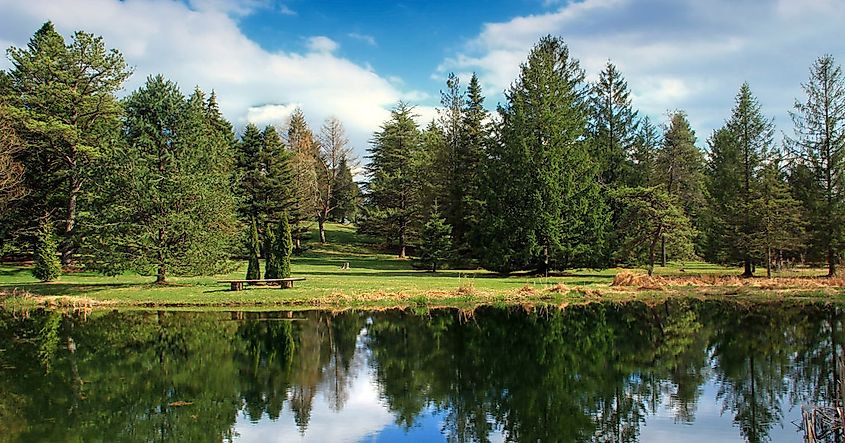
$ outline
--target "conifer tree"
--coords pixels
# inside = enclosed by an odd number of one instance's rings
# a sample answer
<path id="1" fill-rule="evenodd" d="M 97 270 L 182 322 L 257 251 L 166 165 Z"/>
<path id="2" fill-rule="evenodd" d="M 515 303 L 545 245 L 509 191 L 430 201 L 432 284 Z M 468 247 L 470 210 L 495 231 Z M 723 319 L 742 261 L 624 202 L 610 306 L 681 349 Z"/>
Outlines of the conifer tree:
<path id="1" fill-rule="evenodd" d="M 685 112 L 681 111 L 675 111 L 670 114 L 670 122 L 664 133 L 661 145 L 656 153 L 655 162 L 656 183 L 665 189 L 668 194 L 679 202 L 694 228 L 698 231 L 702 209 L 705 205 L 704 158 L 702 153 L 695 145 L 696 137 L 688 122 Z M 661 243 L 661 265 L 666 267 L 667 255 L 665 241 Z"/>
<path id="2" fill-rule="evenodd" d="M 246 277 L 247 280 L 261 279 L 260 263 L 259 259 L 260 253 L 260 244 L 256 221 L 253 217 L 250 224 L 249 239 L 248 243 L 249 259 L 248 267 Z"/>
<path id="3" fill-rule="evenodd" d="M 500 272 L 532 268 L 544 274 L 553 269 L 599 264 L 602 259 L 597 252 L 603 250 L 608 214 L 600 194 L 597 166 L 584 142 L 587 112 L 583 72 L 561 39 L 549 36 L 543 38 L 532 50 L 526 63 L 521 66 L 520 76 L 506 94 L 507 104 L 499 109 L 498 141 L 489 147 L 485 169 L 487 189 L 483 262 L 485 267 Z"/>
<path id="4" fill-rule="evenodd" d="M 346 158 L 341 158 L 340 163 L 333 187 L 332 196 L 333 200 L 332 207 L 332 219 L 341 223 L 344 223 L 349 220 L 354 220 L 357 210 L 358 201 L 360 198 L 360 190 L 358 184 L 354 182 L 353 177 Z"/>
<path id="5" fill-rule="evenodd" d="M 451 227 L 441 215 L 436 204 L 435 204 L 421 232 L 419 261 L 433 272 L 437 272 L 438 266 L 449 259 L 452 247 L 451 234 Z"/>
<path id="6" fill-rule="evenodd" d="M 781 169 L 782 160 L 778 157 L 773 156 L 762 164 L 755 187 L 752 208 L 753 215 L 756 219 L 759 231 L 754 238 L 754 249 L 763 254 L 768 278 L 772 276 L 773 262 L 781 266 L 784 252 L 796 252 L 802 250 L 805 233 L 805 223 L 802 216 L 802 210 L 800 202 L 793 197 Z"/>
<path id="7" fill-rule="evenodd" d="M 592 86 L 590 98 L 591 117 L 589 126 L 593 156 L 599 164 L 601 182 L 611 188 L 627 185 L 631 183 L 632 170 L 633 166 L 630 160 L 637 136 L 637 112 L 632 109 L 630 94 L 626 81 L 613 64 L 608 62 L 600 74 L 597 82 Z"/>
<path id="8" fill-rule="evenodd" d="M 271 223 L 268 223 L 266 228 L 264 245 L 265 249 L 265 268 L 264 279 L 275 279 L 280 278 L 281 265 L 282 259 L 279 253 L 277 234 L 278 230 L 278 227 L 274 227 Z"/>
<path id="9" fill-rule="evenodd" d="M 61 275 L 61 265 L 57 255 L 57 244 L 52 225 L 46 220 L 42 220 L 39 226 L 37 238 L 37 242 L 34 249 L 34 265 L 32 270 L 33 276 L 44 282 L 52 281 L 58 279 Z"/>
<path id="10" fill-rule="evenodd" d="M 810 78 L 802 87 L 806 96 L 806 102 L 796 101 L 792 117 L 795 135 L 790 141 L 791 154 L 797 158 L 796 167 L 803 171 L 805 180 L 797 181 L 803 188 L 798 191 L 804 196 L 803 203 L 809 215 L 810 253 L 828 262 L 828 276 L 835 276 L 837 272 L 836 265 L 845 246 L 845 78 L 840 67 L 831 55 L 825 55 L 815 61 L 810 70 Z"/>
<path id="11" fill-rule="evenodd" d="M 114 94 L 120 89 L 131 72 L 118 50 L 107 49 L 102 38 L 83 32 L 76 32 L 68 44 L 55 30 L 51 22 L 46 22 L 33 36 L 26 48 L 10 48 L 8 52 L 12 67 L 9 73 L 12 100 L 9 105 L 17 110 L 16 114 L 21 136 L 25 138 L 28 146 L 20 158 L 26 168 L 26 184 L 31 196 L 21 208 L 30 211 L 18 218 L 31 221 L 38 214 L 47 212 L 60 214 L 61 260 L 64 265 L 69 264 L 78 246 L 78 217 L 80 213 L 80 197 L 85 194 L 85 187 L 97 174 L 94 169 L 97 157 L 109 154 L 114 135 L 118 131 L 121 108 Z"/>
<path id="12" fill-rule="evenodd" d="M 474 72 L 467 86 L 461 129 L 461 138 L 458 150 L 455 155 L 456 172 L 453 181 L 453 187 L 461 190 L 460 197 L 452 224 L 453 230 L 453 241 L 456 251 L 465 259 L 475 255 L 480 245 L 479 225 L 481 216 L 483 196 L 481 189 L 483 182 L 481 171 L 484 149 L 489 130 L 486 124 L 489 114 L 484 107 L 484 98 L 478 77 Z"/>
<path id="13" fill-rule="evenodd" d="M 262 145 L 262 134 L 258 127 L 249 122 L 245 128 L 240 140 L 236 145 L 235 156 L 236 165 L 235 186 L 235 192 L 238 197 L 239 204 L 238 209 L 240 218 L 244 220 L 257 219 L 263 215 L 262 205 L 265 195 L 262 183 L 263 176 L 266 172 L 262 168 L 261 156 L 263 152 Z"/>
<path id="14" fill-rule="evenodd" d="M 763 160 L 771 148 L 773 129 L 772 123 L 762 115 L 759 104 L 752 94 L 747 83 L 743 83 L 736 97 L 736 103 L 731 116 L 722 128 L 714 133 L 710 141 L 711 149 L 709 163 L 710 184 L 709 194 L 720 229 L 713 233 L 721 246 L 723 260 L 744 262 L 743 277 L 749 277 L 753 275 L 752 263 L 756 253 L 754 246 L 759 232 L 758 219 L 754 214 L 755 200 L 755 193 Z"/>
<path id="15" fill-rule="evenodd" d="M 103 174 L 103 194 L 99 202 L 97 219 L 90 221 L 92 230 L 98 234 L 89 237 L 92 261 L 89 265 L 111 275 L 128 268 L 143 274 L 155 274 L 157 283 L 165 283 L 168 275 L 185 275 L 208 274 L 229 269 L 229 258 L 236 237 L 235 200 L 231 192 L 233 155 L 231 140 L 210 117 L 204 95 L 198 89 L 187 99 L 180 93 L 176 84 L 156 75 L 127 98 L 125 124 L 126 146 L 116 152 L 110 169 Z"/>
<path id="16" fill-rule="evenodd" d="M 313 219 L 318 207 L 320 184 L 318 180 L 320 176 L 320 145 L 316 141 L 301 109 L 297 108 L 292 112 L 287 125 L 287 146 L 292 155 L 290 163 L 294 174 L 294 204 L 289 211 L 292 234 L 296 251 L 302 250 L 302 242 L 308 231 L 308 226 L 305 222 Z"/>
<path id="17" fill-rule="evenodd" d="M 648 187 L 656 185 L 658 180 L 656 168 L 656 161 L 658 149 L 661 145 L 661 141 L 660 134 L 658 130 L 648 117 L 644 117 L 639 123 L 632 154 L 633 166 L 631 181 L 632 186 L 637 187 Z"/>
<path id="18" fill-rule="evenodd" d="M 398 246 L 398 256 L 402 258 L 406 257 L 406 248 L 413 239 L 421 216 L 420 197 L 415 190 L 416 183 L 414 179 L 415 161 L 419 154 L 419 131 L 413 119 L 413 109 L 401 101 L 391 112 L 391 118 L 381 125 L 381 130 L 374 134 L 372 145 L 368 150 L 370 162 L 366 169 L 370 179 L 365 200 L 365 210 L 360 228 L 362 232 L 380 236 Z"/>

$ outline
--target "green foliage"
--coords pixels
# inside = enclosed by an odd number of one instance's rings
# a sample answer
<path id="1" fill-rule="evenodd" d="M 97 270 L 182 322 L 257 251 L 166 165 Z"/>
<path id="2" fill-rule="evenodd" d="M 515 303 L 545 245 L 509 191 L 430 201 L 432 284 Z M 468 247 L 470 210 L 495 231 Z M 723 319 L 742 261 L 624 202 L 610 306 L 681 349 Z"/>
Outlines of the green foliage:
<path id="1" fill-rule="evenodd" d="M 57 242 L 51 225 L 48 220 L 43 220 L 40 224 L 38 232 L 37 242 L 34 249 L 34 265 L 32 269 L 32 275 L 42 281 L 52 281 L 58 279 L 61 275 L 61 266 L 57 254 Z"/>
<path id="2" fill-rule="evenodd" d="M 598 81 L 592 86 L 589 100 L 591 115 L 589 122 L 590 141 L 594 158 L 598 164 L 601 182 L 611 188 L 631 183 L 633 175 L 631 157 L 637 135 L 637 112 L 632 109 L 630 95 L 626 81 L 613 64 L 608 62 L 599 75 Z"/>
<path id="3" fill-rule="evenodd" d="M 753 213 L 759 228 L 759 235 L 755 236 L 753 248 L 763 254 L 768 276 L 771 277 L 773 262 L 782 266 L 783 252 L 792 253 L 801 251 L 804 246 L 806 224 L 803 218 L 801 205 L 799 201 L 793 197 L 780 167 L 781 163 L 780 159 L 774 158 L 763 165 L 758 176 L 758 181 L 754 190 Z"/>
<path id="4" fill-rule="evenodd" d="M 433 272 L 437 271 L 438 265 L 446 261 L 450 258 L 452 249 L 451 227 L 441 215 L 436 204 L 429 216 L 429 217 L 422 230 L 419 249 L 419 261 Z"/>
<path id="5" fill-rule="evenodd" d="M 261 279 L 260 262 L 259 258 L 260 254 L 260 244 L 256 221 L 252 217 L 249 229 L 249 234 L 247 247 L 249 252 L 249 258 L 246 276 L 246 280 Z"/>
<path id="6" fill-rule="evenodd" d="M 565 44 L 558 38 L 544 37 L 532 50 L 517 80 L 506 94 L 508 103 L 499 110 L 501 120 L 497 128 L 498 140 L 489 146 L 485 168 L 486 211 L 482 222 L 484 235 L 483 266 L 499 273 L 532 268 L 544 273 L 551 269 L 597 265 L 602 261 L 608 212 L 601 196 L 597 175 L 597 166 L 584 140 L 587 112 L 585 99 L 584 74 L 577 61 L 571 58 Z"/>
<path id="7" fill-rule="evenodd" d="M 795 168 L 800 168 L 804 179 L 794 182 L 803 188 L 799 190 L 810 221 L 811 253 L 824 258 L 828 263 L 828 271 L 831 276 L 836 275 L 836 264 L 845 248 L 845 77 L 832 55 L 826 55 L 815 61 L 811 67 L 809 81 L 802 85 L 806 98 L 805 102 L 795 101 L 795 110 L 792 114 L 795 135 L 790 141 L 790 148 L 796 159 Z"/>
<path id="8" fill-rule="evenodd" d="M 264 279 L 273 279 L 280 278 L 280 274 L 282 257 L 279 254 L 277 236 L 272 224 L 267 224 L 265 235 L 264 247 L 265 249 L 265 268 Z"/>
<path id="9" fill-rule="evenodd" d="M 279 224 L 276 239 L 277 244 L 275 253 L 278 258 L 279 267 L 278 268 L 278 272 L 279 278 L 287 278 L 291 276 L 291 256 L 293 252 L 294 246 L 291 233 L 291 229 L 286 212 L 284 213 Z"/>
<path id="10" fill-rule="evenodd" d="M 358 184 L 354 182 L 347 158 L 343 157 L 340 162 L 333 186 L 331 207 L 333 207 L 331 214 L 333 220 L 343 223 L 355 220 L 358 211 L 358 207 L 361 197 L 361 192 Z"/>
<path id="11" fill-rule="evenodd" d="M 648 264 L 648 273 L 652 274 L 656 256 L 663 241 L 674 257 L 681 259 L 690 258 L 693 253 L 692 239 L 694 234 L 689 221 L 675 199 L 660 187 L 636 188 L 621 187 L 611 195 L 620 209 L 619 224 L 620 248 L 617 254 L 617 258 L 629 264 Z"/>
<path id="12" fill-rule="evenodd" d="M 156 75 L 148 79 L 144 86 L 130 95 L 125 102 L 126 113 L 125 130 L 128 145 L 117 151 L 108 174 L 104 174 L 103 188 L 107 191 L 100 201 L 97 220 L 92 220 L 98 234 L 92 238 L 93 267 L 113 275 L 129 268 L 145 274 L 156 274 L 158 283 L 165 282 L 167 274 L 184 275 L 209 274 L 227 269 L 236 234 L 235 201 L 231 192 L 231 171 L 234 163 L 231 130 L 219 125 L 220 117 L 208 113 L 208 105 L 199 89 L 186 100 L 180 93 L 176 84 Z"/>
<path id="13" fill-rule="evenodd" d="M 381 130 L 374 134 L 372 145 L 368 150 L 370 162 L 366 169 L 370 178 L 363 217 L 360 226 L 363 233 L 379 236 L 398 246 L 398 257 L 405 257 L 407 245 L 414 239 L 418 223 L 421 216 L 420 195 L 416 188 L 419 182 L 414 178 L 419 169 L 415 167 L 415 162 L 419 157 L 420 144 L 418 128 L 413 119 L 413 109 L 401 101 L 391 112 L 391 118 L 381 125 Z"/>
<path id="14" fill-rule="evenodd" d="M 120 53 L 116 49 L 107 50 L 102 38 L 83 32 L 76 32 L 68 45 L 55 30 L 51 22 L 46 22 L 33 36 L 26 48 L 11 48 L 7 51 L 13 67 L 9 70 L 10 87 L 8 103 L 19 125 L 18 132 L 27 146 L 20 158 L 26 169 L 25 181 L 31 195 L 20 207 L 16 222 L 23 227 L 37 216 L 48 212 L 60 215 L 62 240 L 61 248 L 63 263 L 68 264 L 78 245 L 78 215 L 85 209 L 80 198 L 85 195 L 85 185 L 97 176 L 96 159 L 101 156 L 108 156 L 119 129 L 121 107 L 114 95 L 121 88 L 131 72 Z"/>
<path id="15" fill-rule="evenodd" d="M 759 232 L 759 219 L 754 215 L 755 201 L 755 189 L 758 185 L 760 172 L 765 157 L 772 148 L 773 124 L 762 115 L 759 104 L 751 92 L 747 83 L 743 83 L 736 97 L 736 103 L 731 116 L 722 128 L 713 133 L 710 143 L 710 157 L 708 163 L 709 195 L 715 219 L 708 240 L 714 243 L 709 249 L 717 254 L 714 258 L 722 262 L 744 262 L 746 276 L 752 276 L 752 260 L 760 254 L 754 248 Z"/>

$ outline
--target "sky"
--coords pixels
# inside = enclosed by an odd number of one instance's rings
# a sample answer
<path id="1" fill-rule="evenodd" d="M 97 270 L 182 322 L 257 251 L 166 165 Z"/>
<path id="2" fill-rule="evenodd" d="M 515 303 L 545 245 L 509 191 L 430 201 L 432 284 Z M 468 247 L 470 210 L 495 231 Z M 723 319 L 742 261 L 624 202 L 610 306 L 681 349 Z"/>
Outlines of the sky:
<path id="1" fill-rule="evenodd" d="M 496 109 L 531 48 L 543 35 L 561 36 L 592 81 L 610 60 L 628 81 L 635 109 L 661 124 L 670 110 L 685 110 L 703 148 L 709 135 L 728 118 L 740 85 L 746 80 L 759 100 L 764 114 L 774 120 L 777 140 L 793 132 L 789 112 L 803 93 L 800 85 L 807 81 L 812 61 L 825 54 L 832 54 L 840 64 L 845 62 L 845 0 L 511 0 L 459 1 L 417 0 L 393 1 L 311 0 L 0 0 L 0 48 L 23 47 L 43 22 L 50 20 L 67 40 L 78 30 L 102 36 L 107 46 L 121 51 L 134 72 L 120 96 L 139 88 L 148 76 L 159 73 L 178 83 L 187 94 L 197 85 L 205 91 L 216 91 L 222 112 L 240 130 L 248 123 L 280 125 L 295 107 L 300 107 L 316 133 L 329 115 L 341 119 L 356 153 L 363 157 L 372 134 L 389 116 L 389 111 L 401 100 L 415 106 L 420 125 L 434 119 L 447 74 L 454 72 L 465 80 L 475 71 L 481 80 L 488 110 Z M 7 58 L 1 58 L 0 70 L 12 67 Z"/>

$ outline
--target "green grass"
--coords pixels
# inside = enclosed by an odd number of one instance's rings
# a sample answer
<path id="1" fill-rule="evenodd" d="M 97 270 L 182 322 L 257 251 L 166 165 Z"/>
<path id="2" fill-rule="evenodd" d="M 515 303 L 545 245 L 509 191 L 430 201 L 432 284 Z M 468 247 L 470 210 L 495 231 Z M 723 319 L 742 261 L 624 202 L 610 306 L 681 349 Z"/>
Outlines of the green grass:
<path id="1" fill-rule="evenodd" d="M 533 303 L 561 304 L 599 298 L 651 297 L 658 298 L 677 295 L 697 295 L 684 288 L 630 294 L 612 290 L 610 285 L 618 269 L 595 270 L 579 269 L 548 277 L 521 274 L 504 277 L 482 270 L 447 270 L 431 273 L 414 269 L 410 260 L 402 260 L 380 251 L 375 240 L 357 234 L 352 226 L 327 224 L 327 244 L 309 243 L 310 249 L 293 259 L 292 270 L 294 276 L 307 278 L 291 289 L 253 286 L 239 292 L 230 292 L 228 285 L 216 281 L 245 278 L 246 262 L 241 263 L 237 270 L 229 274 L 198 277 L 171 277 L 169 286 L 152 285 L 154 277 L 131 274 L 109 277 L 87 272 L 65 274 L 58 282 L 42 283 L 33 278 L 27 265 L 0 265 L 0 306 L 23 306 L 30 304 L 89 306 L 110 303 L 116 306 L 195 306 L 210 307 L 217 306 L 358 307 L 443 305 L 468 306 L 483 304 Z M 738 275 L 741 270 L 697 262 L 687 263 L 672 263 L 669 267 L 656 269 L 656 275 Z M 710 290 L 706 295 L 766 296 L 751 287 L 727 291 Z M 830 291 L 801 291 L 800 296 L 831 296 Z M 821 273 L 821 271 L 803 270 L 791 274 Z M 565 285 L 565 290 L 549 291 L 557 285 Z M 350 270 L 340 269 L 344 262 L 350 263 Z"/>

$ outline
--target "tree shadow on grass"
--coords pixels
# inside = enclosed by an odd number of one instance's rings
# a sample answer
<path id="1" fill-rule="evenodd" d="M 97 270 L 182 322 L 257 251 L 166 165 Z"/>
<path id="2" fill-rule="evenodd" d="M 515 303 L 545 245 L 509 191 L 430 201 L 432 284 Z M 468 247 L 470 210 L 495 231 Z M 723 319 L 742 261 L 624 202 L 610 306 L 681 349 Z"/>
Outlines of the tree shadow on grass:
<path id="1" fill-rule="evenodd" d="M 24 291 L 34 295 L 51 296 L 84 296 L 95 292 L 134 287 L 148 287 L 148 284 L 140 283 L 98 283 L 94 284 L 78 283 L 51 283 L 29 282 L 27 283 L 22 283 L 0 286 L 0 291 L 11 293 L 18 291 Z"/>

